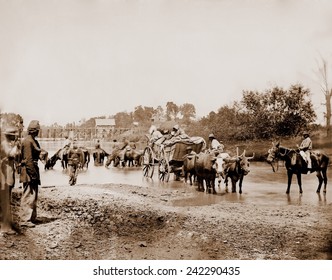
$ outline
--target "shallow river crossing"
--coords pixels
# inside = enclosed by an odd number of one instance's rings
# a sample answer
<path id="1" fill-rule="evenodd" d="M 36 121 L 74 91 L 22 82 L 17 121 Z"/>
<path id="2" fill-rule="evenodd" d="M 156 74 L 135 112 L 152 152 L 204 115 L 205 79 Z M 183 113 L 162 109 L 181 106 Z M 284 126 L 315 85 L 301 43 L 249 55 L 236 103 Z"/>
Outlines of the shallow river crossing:
<path id="1" fill-rule="evenodd" d="M 216 187 L 217 194 L 215 195 L 199 192 L 195 190 L 196 186 L 191 186 L 181 181 L 173 181 L 173 174 L 171 174 L 169 183 L 159 182 L 157 174 L 157 166 L 152 179 L 143 178 L 141 168 L 131 167 L 120 168 L 116 167 L 105 168 L 104 166 L 94 166 L 92 156 L 88 170 L 79 171 L 77 184 L 105 184 L 109 183 L 135 185 L 144 188 L 165 188 L 180 192 L 189 189 L 195 194 L 194 198 L 188 199 L 178 200 L 173 203 L 176 206 L 195 206 L 215 204 L 225 201 L 237 203 L 249 203 L 259 205 L 273 205 L 277 206 L 309 204 L 316 205 L 324 205 L 332 203 L 332 167 L 328 168 L 328 180 L 327 193 L 316 194 L 318 182 L 315 172 L 309 175 L 303 175 L 302 180 L 303 192 L 300 196 L 296 179 L 294 175 L 290 195 L 285 195 L 287 180 L 286 171 L 281 161 L 278 172 L 273 173 L 270 165 L 263 162 L 252 162 L 250 168 L 250 173 L 244 178 L 242 194 L 234 193 L 225 193 L 225 186 L 222 184 L 221 188 Z M 44 165 L 39 161 L 41 175 L 42 187 L 47 187 L 68 185 L 69 177 L 67 171 L 63 171 L 59 160 L 52 170 L 44 170 Z M 50 151 L 49 156 L 53 155 L 55 151 Z"/>

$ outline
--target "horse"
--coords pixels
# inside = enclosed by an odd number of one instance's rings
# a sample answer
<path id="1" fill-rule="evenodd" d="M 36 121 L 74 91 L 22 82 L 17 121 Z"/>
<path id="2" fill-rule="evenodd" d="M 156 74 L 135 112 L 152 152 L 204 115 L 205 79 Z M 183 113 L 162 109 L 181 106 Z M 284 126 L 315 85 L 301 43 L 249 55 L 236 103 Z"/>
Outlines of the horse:
<path id="1" fill-rule="evenodd" d="M 104 150 L 100 148 L 96 148 L 93 152 L 94 165 L 97 166 L 102 166 L 104 163 L 104 159 L 106 156 L 107 158 L 109 154 Z"/>
<path id="2" fill-rule="evenodd" d="M 308 170 L 307 165 L 305 161 L 302 157 L 297 150 L 291 149 L 284 147 L 280 146 L 280 142 L 272 146 L 268 151 L 267 161 L 272 167 L 273 172 L 275 172 L 275 167 L 274 169 L 273 163 L 276 159 L 280 159 L 285 161 L 285 166 L 287 170 L 288 180 L 288 184 L 286 194 L 289 194 L 293 174 L 297 174 L 297 180 L 299 187 L 299 192 L 303 194 L 301 175 L 304 174 L 315 172 L 319 182 L 316 192 L 320 194 L 321 187 L 324 181 L 324 187 L 323 192 L 326 193 L 327 181 L 327 169 L 329 162 L 329 157 L 323 152 L 316 150 L 311 152 L 311 156 L 312 166 L 311 170 Z"/>

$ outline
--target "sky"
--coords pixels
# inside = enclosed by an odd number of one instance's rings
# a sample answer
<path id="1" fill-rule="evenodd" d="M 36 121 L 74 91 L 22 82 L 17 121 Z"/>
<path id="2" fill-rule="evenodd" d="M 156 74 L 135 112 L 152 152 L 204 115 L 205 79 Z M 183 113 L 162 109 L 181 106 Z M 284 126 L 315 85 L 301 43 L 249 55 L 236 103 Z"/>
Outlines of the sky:
<path id="1" fill-rule="evenodd" d="M 189 103 L 195 105 L 197 117 L 203 117 L 225 105 L 241 100 L 243 90 L 254 90 L 263 91 L 277 85 L 286 89 L 293 84 L 300 83 L 311 90 L 314 107 L 318 116 L 317 122 L 323 122 L 324 96 L 321 90 L 318 69 L 322 58 L 328 62 L 328 72 L 332 78 L 332 1 L 284 0 L 237 0 L 31 0 L 0 0 L 0 92 L 1 96 L 0 111 L 18 113 L 23 117 L 26 127 L 31 119 L 38 119 L 41 124 L 48 125 L 55 123 L 62 125 L 93 117 L 114 115 L 119 112 L 131 112 L 138 106 L 165 107 L 167 102 L 171 101 L 178 105 Z"/>

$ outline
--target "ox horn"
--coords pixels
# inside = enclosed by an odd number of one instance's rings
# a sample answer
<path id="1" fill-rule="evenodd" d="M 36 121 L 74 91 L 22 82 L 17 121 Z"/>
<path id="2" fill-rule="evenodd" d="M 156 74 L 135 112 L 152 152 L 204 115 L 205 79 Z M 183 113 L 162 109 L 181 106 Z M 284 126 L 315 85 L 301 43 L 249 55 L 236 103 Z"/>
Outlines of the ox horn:
<path id="1" fill-rule="evenodd" d="M 237 153 L 237 157 L 245 157 L 245 151 L 246 153 L 245 149 L 242 154 L 239 156 Z"/>
<path id="2" fill-rule="evenodd" d="M 247 157 L 248 160 L 250 160 L 254 158 L 255 154 L 254 152 L 253 155 L 251 157 Z"/>

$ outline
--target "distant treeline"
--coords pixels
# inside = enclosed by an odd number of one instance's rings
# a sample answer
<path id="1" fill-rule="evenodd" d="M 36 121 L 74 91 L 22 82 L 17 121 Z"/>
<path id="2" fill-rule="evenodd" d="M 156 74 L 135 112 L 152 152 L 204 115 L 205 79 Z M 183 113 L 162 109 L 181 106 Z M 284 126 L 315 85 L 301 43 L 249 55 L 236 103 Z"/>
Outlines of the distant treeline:
<path id="1" fill-rule="evenodd" d="M 157 108 L 142 106 L 136 106 L 133 112 L 120 112 L 110 116 L 115 119 L 115 126 L 117 132 L 123 130 L 127 136 L 130 135 L 130 131 L 135 131 L 135 137 L 139 138 L 137 133 L 142 134 L 147 133 L 148 127 L 152 124 L 169 129 L 177 122 L 182 127 L 188 135 L 207 137 L 209 133 L 214 133 L 218 139 L 229 140 L 252 140 L 269 139 L 277 137 L 290 137 L 298 135 L 301 131 L 313 128 L 316 118 L 316 114 L 314 110 L 310 95 L 310 90 L 299 84 L 290 86 L 288 90 L 276 86 L 263 92 L 253 91 L 243 91 L 241 100 L 233 103 L 232 105 L 225 105 L 219 108 L 217 112 L 212 111 L 206 116 L 198 120 L 196 118 L 196 110 L 194 105 L 189 103 L 178 105 L 173 102 L 167 102 L 166 108 L 159 106 Z M 95 119 L 100 118 L 108 118 L 105 116 L 100 116 L 86 120 L 81 120 L 79 124 L 69 123 L 65 126 L 61 126 L 56 123 L 50 126 L 42 126 L 42 130 L 47 137 L 53 137 L 56 131 L 71 130 L 79 131 L 82 135 L 92 137 L 95 126 Z M 14 113 L 1 113 L 1 121 L 22 127 L 23 120 L 21 116 Z M 207 95 L 207 98 L 215 98 L 218 103 L 218 98 Z M 111 139 L 114 135 L 106 135 Z"/>

